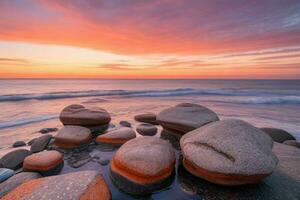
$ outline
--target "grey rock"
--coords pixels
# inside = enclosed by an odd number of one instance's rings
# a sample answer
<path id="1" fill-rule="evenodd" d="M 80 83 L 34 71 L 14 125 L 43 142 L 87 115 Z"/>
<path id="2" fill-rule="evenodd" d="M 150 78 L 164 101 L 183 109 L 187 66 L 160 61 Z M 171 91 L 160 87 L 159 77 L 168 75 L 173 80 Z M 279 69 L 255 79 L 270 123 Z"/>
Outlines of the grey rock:
<path id="1" fill-rule="evenodd" d="M 23 141 L 17 141 L 11 146 L 16 147 L 26 146 L 26 143 Z"/>
<path id="2" fill-rule="evenodd" d="M 131 123 L 127 121 L 120 121 L 119 124 L 125 127 L 131 127 Z"/>
<path id="3" fill-rule="evenodd" d="M 295 139 L 291 134 L 284 130 L 275 128 L 261 128 L 261 130 L 262 130 L 267 134 L 273 139 L 273 141 L 277 142 L 282 143 L 287 140 L 295 140 Z"/>
<path id="4" fill-rule="evenodd" d="M 52 135 L 48 134 L 37 138 L 35 138 L 31 145 L 30 151 L 33 153 L 36 153 L 42 151 L 46 149 L 49 143 L 52 138 Z"/>
<path id="5" fill-rule="evenodd" d="M 288 145 L 293 146 L 299 148 L 300 148 L 300 142 L 298 142 L 295 140 L 287 140 L 282 143 Z"/>
<path id="6" fill-rule="evenodd" d="M 144 124 L 139 124 L 136 129 L 137 132 L 142 135 L 147 136 L 154 136 L 157 132 L 158 128 L 151 124 L 142 123 Z"/>
<path id="7" fill-rule="evenodd" d="M 12 176 L 14 175 L 14 171 L 10 169 L 4 168 L 0 168 L 0 183 L 1 183 L 6 180 Z M 1 190 L 1 187 L 0 188 Z M 1 184 L 0 185 L 1 186 Z"/>
<path id="8" fill-rule="evenodd" d="M 135 120 L 139 122 L 140 122 L 148 123 L 156 125 L 158 124 L 156 119 L 156 117 L 157 119 L 156 114 L 152 113 L 142 113 L 144 114 L 139 114 L 134 117 Z"/>
<path id="9" fill-rule="evenodd" d="M 0 160 L 0 167 L 8 168 L 14 170 L 16 170 L 22 167 L 23 162 L 25 158 L 31 154 L 30 151 L 29 151 L 25 149 L 17 149 L 19 150 L 12 151 L 3 156 Z"/>
<path id="10" fill-rule="evenodd" d="M 50 132 L 54 132 L 58 131 L 58 128 L 42 128 L 44 129 L 40 129 L 39 132 L 43 134 L 50 133 Z"/>

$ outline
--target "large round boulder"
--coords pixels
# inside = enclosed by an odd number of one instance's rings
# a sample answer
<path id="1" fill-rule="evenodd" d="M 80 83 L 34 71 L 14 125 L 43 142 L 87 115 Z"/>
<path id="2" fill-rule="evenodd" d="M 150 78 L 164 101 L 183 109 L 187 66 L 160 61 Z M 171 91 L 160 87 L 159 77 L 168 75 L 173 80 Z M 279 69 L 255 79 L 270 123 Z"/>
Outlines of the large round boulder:
<path id="1" fill-rule="evenodd" d="M 291 134 L 284 130 L 275 128 L 261 128 L 261 130 L 262 130 L 267 134 L 273 139 L 273 141 L 277 142 L 282 143 L 287 140 L 295 140 L 295 139 Z"/>
<path id="2" fill-rule="evenodd" d="M 29 151 L 25 149 L 17 149 L 19 150 L 12 151 L 4 155 L 0 160 L 0 167 L 7 168 L 14 170 L 16 170 L 22 167 L 23 162 L 25 158 L 31 154 L 30 151 Z"/>
<path id="3" fill-rule="evenodd" d="M 138 137 L 123 144 L 113 157 L 110 167 L 111 173 L 111 177 L 116 186 L 127 193 L 139 195 L 149 194 L 150 193 L 163 188 L 171 184 L 173 180 L 175 160 L 175 153 L 170 143 L 157 137 L 143 136 L 145 137 Z"/>
<path id="4" fill-rule="evenodd" d="M 90 143 L 92 139 L 92 135 L 90 130 L 87 128 L 79 126 L 74 126 L 68 125 L 70 126 L 65 126 L 61 129 L 59 131 L 54 137 L 54 145 L 58 146 L 56 147 L 67 149 L 79 147 Z"/>
<path id="5" fill-rule="evenodd" d="M 215 113 L 211 110 L 203 106 L 196 104 L 186 103 L 182 103 L 172 107 L 168 108 L 162 111 L 158 114 L 157 119 L 158 123 L 166 129 L 172 130 L 183 134 L 190 131 L 200 127 L 208 123 L 219 120 L 219 119 L 216 113 Z"/>
<path id="6" fill-rule="evenodd" d="M 121 145 L 130 140 L 136 137 L 136 135 L 133 129 L 128 127 L 122 127 L 115 130 L 110 131 L 102 135 L 100 135 L 96 138 L 96 142 L 99 143 L 104 143 L 108 144 Z"/>
<path id="7" fill-rule="evenodd" d="M 57 151 L 53 150 L 49 151 L 45 151 L 33 154 L 25 158 L 23 165 L 23 170 L 25 171 L 29 171 L 38 172 L 45 176 L 57 174 L 60 172 L 63 167 L 64 164 L 63 155 Z"/>
<path id="8" fill-rule="evenodd" d="M 94 171 L 80 171 L 57 176 L 53 176 L 36 179 L 25 182 L 13 190 L 2 198 L 1 200 L 21 200 L 25 199 L 40 200 L 46 200 L 50 199 L 61 200 L 71 200 L 75 199 L 82 200 L 107 200 L 111 199 L 110 191 L 103 178 L 98 172 Z"/>
<path id="9" fill-rule="evenodd" d="M 61 122 L 65 125 L 69 125 L 90 126 L 97 126 L 109 124 L 109 123 L 111 119 L 110 115 L 105 109 L 99 108 L 85 108 L 83 105 L 73 104 L 64 108 L 61 112 L 59 117 Z"/>
<path id="10" fill-rule="evenodd" d="M 241 120 L 229 119 L 211 123 L 188 133 L 183 136 L 180 141 L 183 157 L 183 163 L 185 168 L 191 173 L 196 176 L 217 184 L 226 185 L 240 185 L 254 183 L 271 174 L 275 168 L 278 162 L 277 158 L 272 152 L 272 148 L 273 142 L 269 136 L 265 134 L 259 129 Z"/>

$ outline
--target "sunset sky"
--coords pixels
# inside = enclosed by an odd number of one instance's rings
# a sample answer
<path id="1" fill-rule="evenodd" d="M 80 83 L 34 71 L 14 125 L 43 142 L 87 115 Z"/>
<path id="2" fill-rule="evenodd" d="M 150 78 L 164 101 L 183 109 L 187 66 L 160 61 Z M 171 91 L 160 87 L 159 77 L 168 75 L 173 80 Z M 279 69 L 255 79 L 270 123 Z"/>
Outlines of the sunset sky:
<path id="1" fill-rule="evenodd" d="M 300 0 L 206 0 L 81 0 L 0 0 L 0 78 L 223 78 L 280 78 L 285 79 L 300 78 Z"/>

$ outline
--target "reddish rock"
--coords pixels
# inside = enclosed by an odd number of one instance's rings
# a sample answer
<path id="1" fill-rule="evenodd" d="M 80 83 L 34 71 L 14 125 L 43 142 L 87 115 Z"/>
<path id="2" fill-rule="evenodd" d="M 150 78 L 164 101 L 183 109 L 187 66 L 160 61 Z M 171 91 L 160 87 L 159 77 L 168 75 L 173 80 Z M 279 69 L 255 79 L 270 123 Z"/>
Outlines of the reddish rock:
<path id="1" fill-rule="evenodd" d="M 23 170 L 26 171 L 32 171 L 41 173 L 44 176 L 51 175 L 59 173 L 63 166 L 64 161 L 63 159 L 63 155 L 57 151 L 53 150 L 49 151 L 45 151 L 33 154 L 25 158 L 23 165 Z"/>
<path id="2" fill-rule="evenodd" d="M 121 128 L 114 130 L 108 132 L 102 135 L 100 135 L 96 138 L 96 142 L 99 143 L 115 144 L 119 145 L 123 144 L 128 141 L 136 137 L 136 135 L 133 129 L 128 127 L 121 127 Z"/>
<path id="3" fill-rule="evenodd" d="M 135 120 L 139 122 L 149 123 L 152 124 L 156 125 L 158 124 L 156 120 L 156 114 L 152 113 L 146 113 L 142 114 L 139 114 L 134 117 Z"/>
<path id="4" fill-rule="evenodd" d="M 158 128 L 151 124 L 147 124 L 145 123 L 143 124 L 139 124 L 136 129 L 136 131 L 140 134 L 144 136 L 154 136 L 157 132 Z"/>

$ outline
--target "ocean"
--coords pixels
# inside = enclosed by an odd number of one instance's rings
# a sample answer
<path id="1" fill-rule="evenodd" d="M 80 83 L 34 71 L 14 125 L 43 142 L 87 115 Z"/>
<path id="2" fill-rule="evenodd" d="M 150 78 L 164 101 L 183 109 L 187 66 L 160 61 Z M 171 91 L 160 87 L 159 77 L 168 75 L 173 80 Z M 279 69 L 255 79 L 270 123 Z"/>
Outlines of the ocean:
<path id="1" fill-rule="evenodd" d="M 65 106 L 76 103 L 93 107 L 97 106 L 105 108 L 111 115 L 113 124 L 118 124 L 120 120 L 126 120 L 130 122 L 135 123 L 133 119 L 134 115 L 146 112 L 152 112 L 157 113 L 163 109 L 181 102 L 197 103 L 206 106 L 214 111 L 219 115 L 221 119 L 228 118 L 236 118 L 244 120 L 258 127 L 271 127 L 284 129 L 292 134 L 300 141 L 300 80 L 52 80 L 26 79 L 28 80 L 0 80 L 0 149 L 9 149 L 14 141 L 21 140 L 28 141 L 33 138 L 39 136 L 38 129 L 50 127 L 60 127 L 62 126 L 58 119 L 59 113 Z"/>

